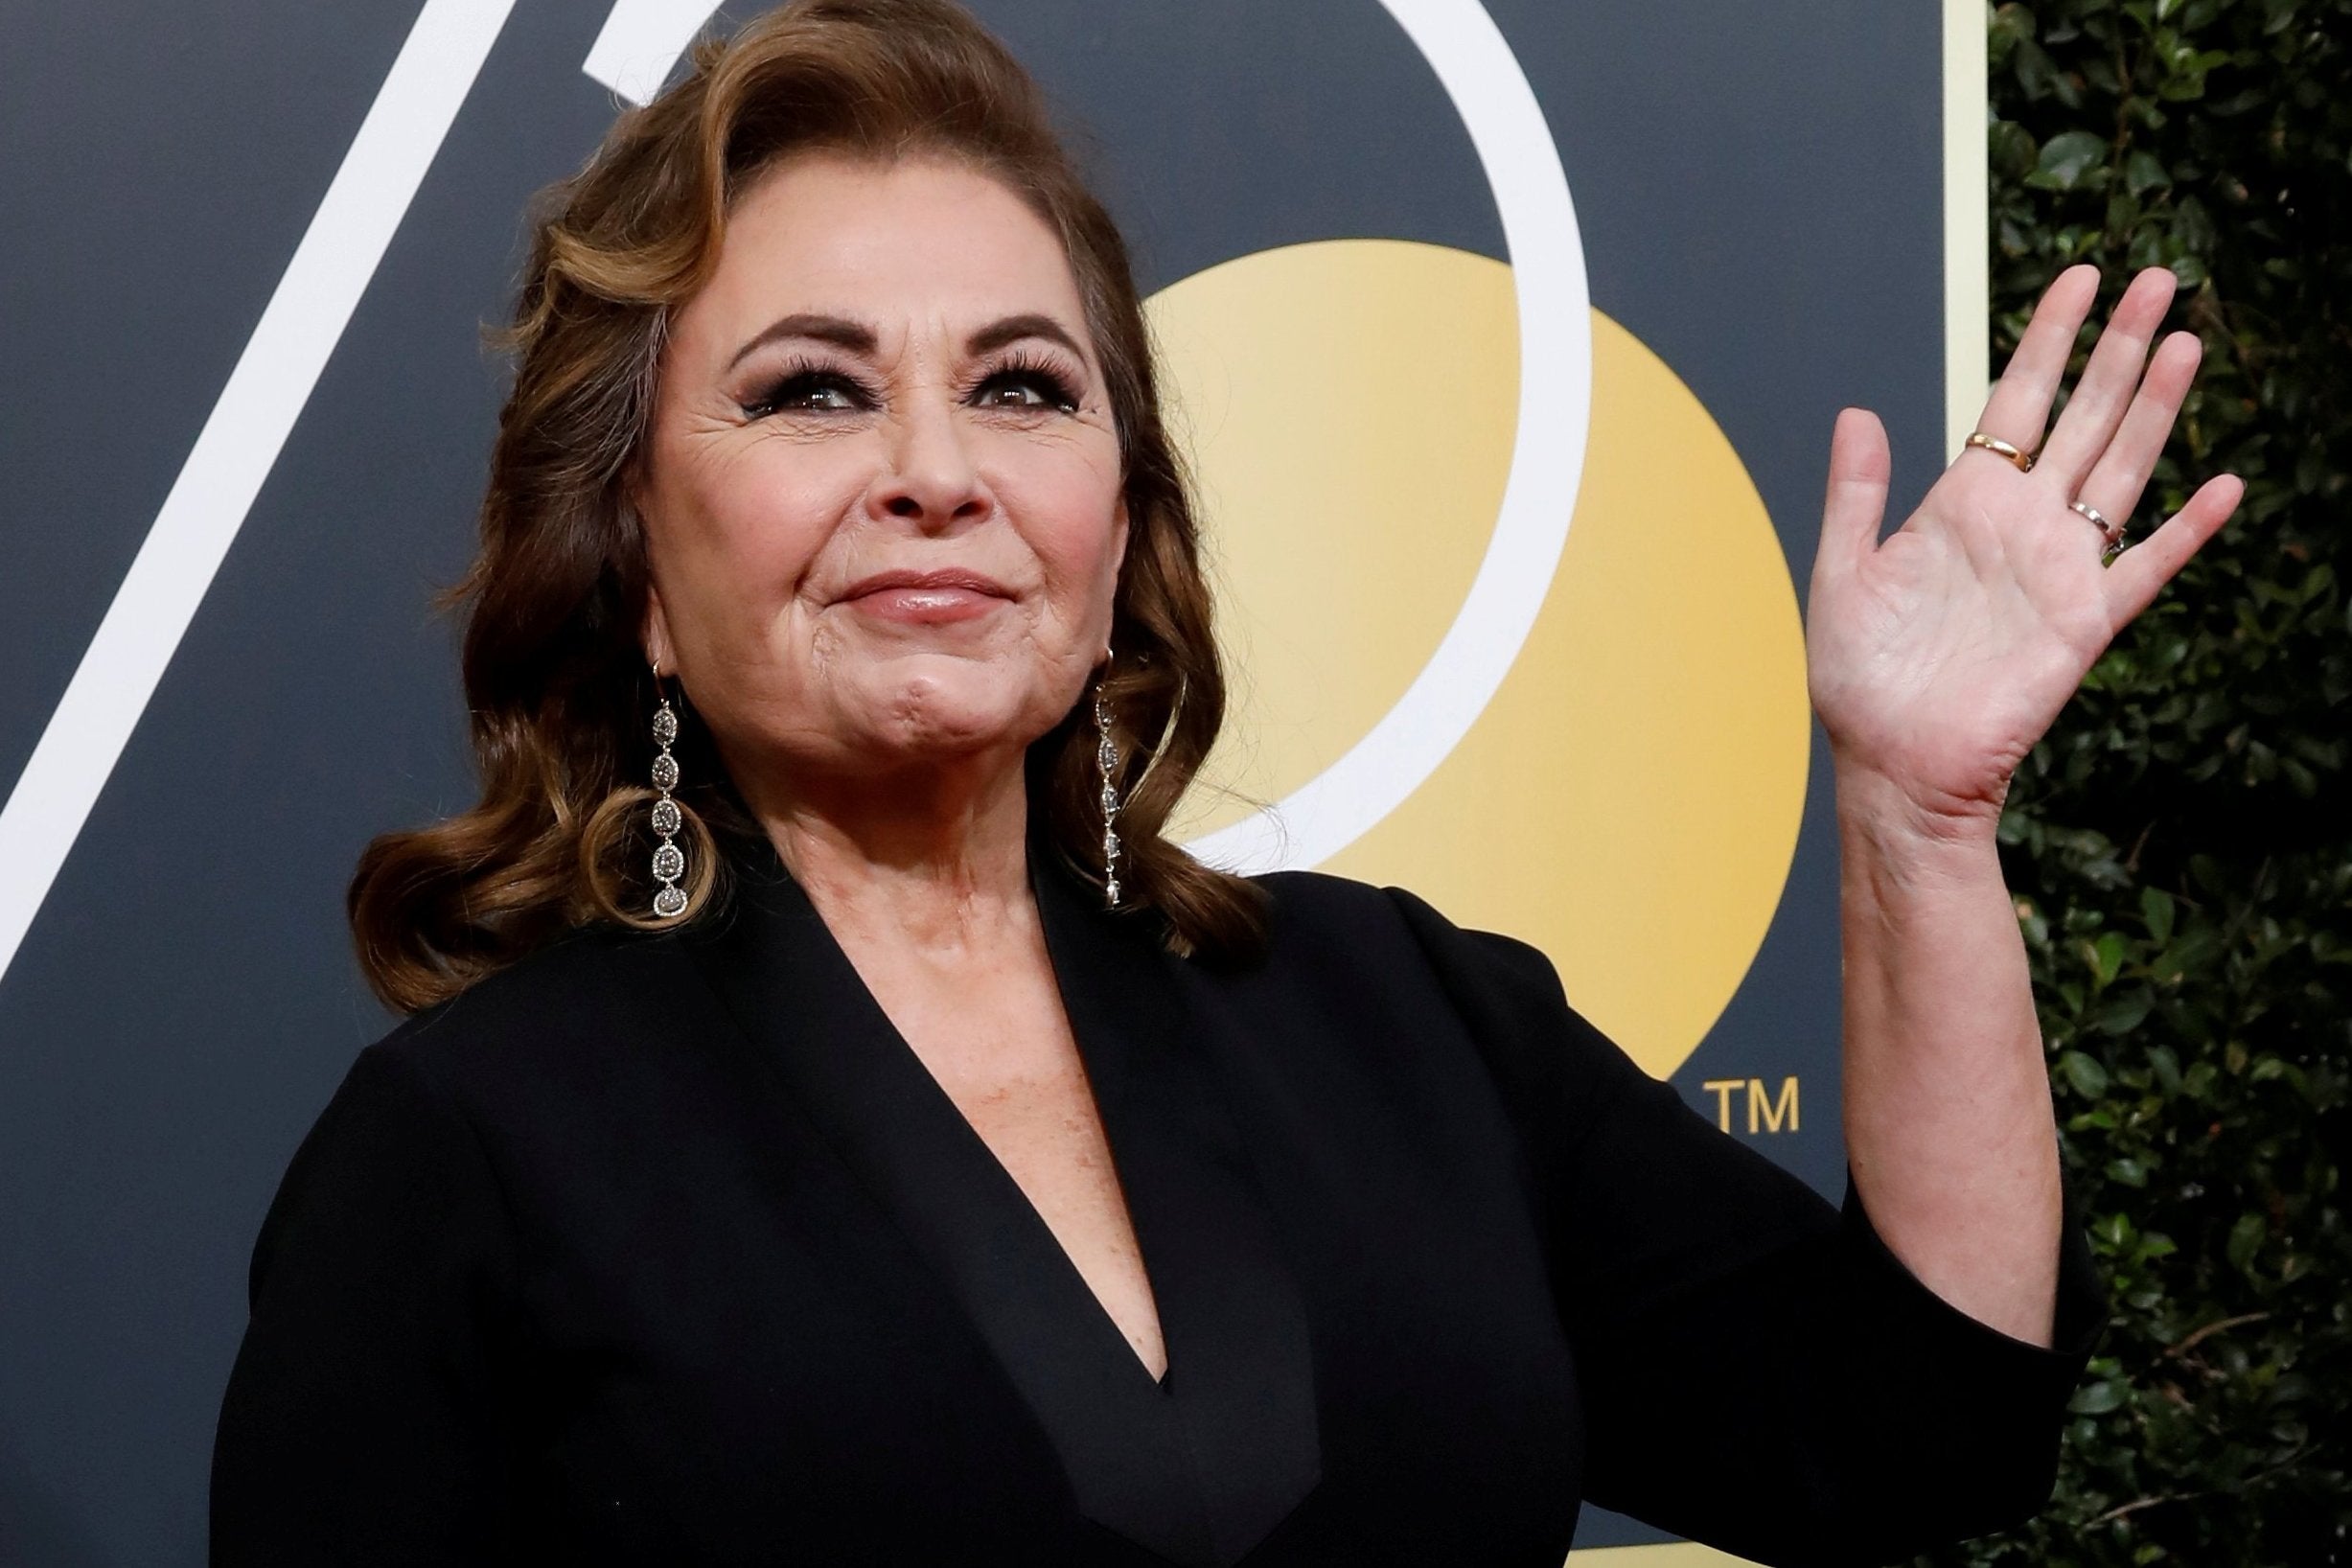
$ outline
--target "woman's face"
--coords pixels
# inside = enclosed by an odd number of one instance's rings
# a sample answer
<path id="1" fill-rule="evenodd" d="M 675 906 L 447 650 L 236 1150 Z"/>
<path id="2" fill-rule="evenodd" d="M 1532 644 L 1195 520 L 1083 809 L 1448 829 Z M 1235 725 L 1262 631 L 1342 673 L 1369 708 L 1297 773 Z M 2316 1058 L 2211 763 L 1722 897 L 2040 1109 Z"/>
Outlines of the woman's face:
<path id="1" fill-rule="evenodd" d="M 865 779 L 947 762 L 1017 762 L 1022 750 L 1068 712 L 1104 654 L 1127 528 L 1117 430 L 1071 268 L 1054 233 L 1004 187 L 960 164 L 927 158 L 885 164 L 813 154 L 776 168 L 738 198 L 711 282 L 673 315 L 644 461 L 631 489 L 645 528 L 652 581 L 645 647 L 664 674 L 676 673 L 753 806 L 763 808 L 800 783 Z"/>

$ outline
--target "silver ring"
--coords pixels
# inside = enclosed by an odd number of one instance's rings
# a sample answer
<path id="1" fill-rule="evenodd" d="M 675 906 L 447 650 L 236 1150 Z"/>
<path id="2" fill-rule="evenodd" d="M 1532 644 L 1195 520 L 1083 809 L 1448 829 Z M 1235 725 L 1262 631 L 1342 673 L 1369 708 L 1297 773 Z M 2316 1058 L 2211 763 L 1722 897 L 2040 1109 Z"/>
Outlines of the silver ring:
<path id="1" fill-rule="evenodd" d="M 2123 526 L 2113 522 L 2088 503 L 2078 499 L 2068 502 L 2069 508 L 2087 519 L 2100 529 L 2104 543 L 2102 565 L 2111 561 L 2120 552 L 2125 530 Z"/>
<path id="2" fill-rule="evenodd" d="M 2112 522 L 2094 507 L 2078 499 L 2068 503 L 2070 509 L 2085 517 L 2098 527 L 2110 544 L 2120 540 L 2124 531 L 2121 526 Z"/>

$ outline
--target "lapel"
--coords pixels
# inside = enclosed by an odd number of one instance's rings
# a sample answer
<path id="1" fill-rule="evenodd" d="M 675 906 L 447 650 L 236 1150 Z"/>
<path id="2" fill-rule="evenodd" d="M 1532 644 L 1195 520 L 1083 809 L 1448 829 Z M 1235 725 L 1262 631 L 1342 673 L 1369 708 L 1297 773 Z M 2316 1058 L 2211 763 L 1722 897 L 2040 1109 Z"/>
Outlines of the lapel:
<path id="1" fill-rule="evenodd" d="M 1025 1194 L 888 1020 L 802 889 L 765 842 L 738 861 L 732 916 L 688 943 L 756 1060 L 755 1080 L 797 1105 L 952 1293 L 1049 1438 L 1080 1510 L 1095 1521 L 1188 1568 L 1231 1568 L 1316 1486 L 1321 1463 L 1312 1360 L 1303 1305 L 1184 991 L 1179 960 L 1161 949 L 1153 920 L 1101 911 L 1095 892 L 1031 840 L 1030 876 L 1063 1003 L 1090 1078 L 1159 1310 L 1169 1368 L 1155 1383 Z"/>

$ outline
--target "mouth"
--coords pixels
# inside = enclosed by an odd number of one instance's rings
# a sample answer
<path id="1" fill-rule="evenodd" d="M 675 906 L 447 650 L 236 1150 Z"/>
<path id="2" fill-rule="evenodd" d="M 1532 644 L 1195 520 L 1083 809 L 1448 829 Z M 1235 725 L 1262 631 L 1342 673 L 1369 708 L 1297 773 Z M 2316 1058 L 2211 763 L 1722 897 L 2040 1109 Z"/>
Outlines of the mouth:
<path id="1" fill-rule="evenodd" d="M 837 601 L 866 614 L 888 620 L 917 624 L 937 624 L 977 618 L 1010 601 L 1014 595 L 1004 586 L 981 574 L 957 568 L 927 571 L 893 570 L 875 574 L 853 583 Z"/>

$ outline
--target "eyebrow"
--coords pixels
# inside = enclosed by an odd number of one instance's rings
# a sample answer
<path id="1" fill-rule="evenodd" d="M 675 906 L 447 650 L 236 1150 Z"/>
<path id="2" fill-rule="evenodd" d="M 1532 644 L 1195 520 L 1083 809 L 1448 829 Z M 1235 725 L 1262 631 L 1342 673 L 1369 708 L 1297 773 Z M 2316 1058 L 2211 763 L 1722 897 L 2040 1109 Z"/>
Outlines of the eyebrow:
<path id="1" fill-rule="evenodd" d="M 1024 338 L 1036 337 L 1058 344 L 1085 364 L 1089 357 L 1071 333 L 1049 315 L 1028 312 L 1005 317 L 975 332 L 967 341 L 967 353 L 976 356 L 986 354 Z"/>
<path id="2" fill-rule="evenodd" d="M 831 343 L 847 351 L 871 356 L 878 343 L 871 329 L 847 318 L 818 312 L 798 312 L 779 318 L 743 344 L 729 360 L 726 369 L 730 370 L 754 352 L 773 342 L 793 338 L 807 338 Z"/>
<path id="3" fill-rule="evenodd" d="M 776 320 L 739 347 L 726 368 L 730 371 L 749 355 L 773 342 L 796 337 L 830 343 L 848 352 L 871 356 L 879 343 L 873 330 L 852 319 L 821 312 L 796 312 Z M 1051 316 L 1037 312 L 1025 312 L 1003 317 L 976 331 L 966 341 L 966 352 L 974 356 L 984 355 L 1025 338 L 1039 338 L 1058 344 L 1086 364 L 1088 357 L 1072 334 Z"/>

